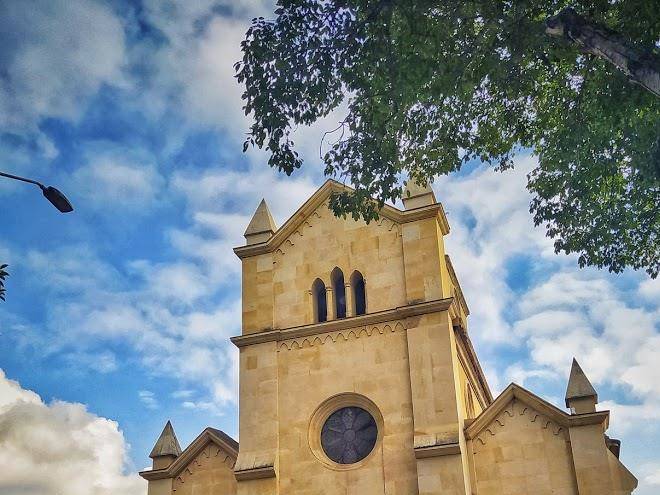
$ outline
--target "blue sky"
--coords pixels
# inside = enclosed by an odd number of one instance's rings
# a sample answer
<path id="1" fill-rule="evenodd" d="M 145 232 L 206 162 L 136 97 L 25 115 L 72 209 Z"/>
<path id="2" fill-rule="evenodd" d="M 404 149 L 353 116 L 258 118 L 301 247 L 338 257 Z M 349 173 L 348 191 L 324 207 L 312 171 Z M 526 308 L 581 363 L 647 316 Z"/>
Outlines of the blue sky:
<path id="1" fill-rule="evenodd" d="M 290 179 L 269 170 L 264 153 L 240 150 L 249 121 L 241 112 L 240 87 L 234 82 L 232 64 L 240 57 L 239 44 L 252 16 L 269 14 L 269 2 L 194 1 L 12 0 L 0 3 L 0 170 L 34 177 L 65 190 L 77 210 L 61 216 L 33 187 L 6 180 L 0 182 L 0 261 L 10 263 L 7 302 L 0 305 L 0 433 L 0 465 L 11 466 L 0 481 L 3 493 L 56 494 L 65 486 L 72 495 L 91 493 L 89 478 L 98 479 L 97 493 L 145 493 L 146 487 L 135 473 L 149 464 L 148 452 L 167 419 L 171 419 L 184 446 L 208 425 L 237 436 L 237 353 L 227 338 L 240 332 L 240 265 L 230 248 L 243 243 L 242 233 L 260 199 L 265 196 L 279 225 L 324 181 L 317 148 L 323 131 L 335 127 L 339 112 L 295 135 L 307 165 Z M 660 354 L 660 284 L 635 271 L 617 276 L 593 269 L 579 270 L 574 257 L 556 256 L 542 230 L 532 227 L 524 176 L 536 164 L 533 156 L 520 156 L 515 170 L 500 174 L 474 164 L 460 174 L 438 179 L 433 188 L 447 211 L 452 229 L 446 243 L 471 309 L 470 332 L 495 393 L 514 380 L 561 406 L 572 355 L 576 355 L 599 392 L 602 408 L 612 409 L 611 434 L 623 440 L 623 459 L 640 480 L 639 494 L 652 494 L 660 488 L 660 428 L 660 371 L 655 362 Z M 35 482 L 33 468 L 43 474 Z"/>

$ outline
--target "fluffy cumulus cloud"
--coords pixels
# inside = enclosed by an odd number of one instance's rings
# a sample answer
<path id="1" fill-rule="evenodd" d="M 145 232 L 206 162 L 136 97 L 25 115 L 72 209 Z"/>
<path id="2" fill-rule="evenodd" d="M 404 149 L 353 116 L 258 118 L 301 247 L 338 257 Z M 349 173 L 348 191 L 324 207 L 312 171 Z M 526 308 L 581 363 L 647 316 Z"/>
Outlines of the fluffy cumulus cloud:
<path id="1" fill-rule="evenodd" d="M 83 405 L 58 401 L 46 405 L 36 393 L 24 389 L 16 382 L 8 379 L 0 369 L 0 463 L 2 470 L 0 481 L 0 492 L 7 495 L 56 495 L 64 493 L 71 495 L 109 495 L 118 493 L 136 495 L 144 493 L 146 488 L 144 482 L 135 474 L 126 474 L 127 445 L 117 423 L 90 413 Z"/>

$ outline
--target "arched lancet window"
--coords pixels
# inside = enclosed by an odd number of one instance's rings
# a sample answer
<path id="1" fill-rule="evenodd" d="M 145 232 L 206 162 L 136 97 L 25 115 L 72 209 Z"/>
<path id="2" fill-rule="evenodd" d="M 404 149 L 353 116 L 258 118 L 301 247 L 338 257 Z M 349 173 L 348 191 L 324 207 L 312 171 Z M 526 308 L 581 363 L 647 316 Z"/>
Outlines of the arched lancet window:
<path id="1" fill-rule="evenodd" d="M 366 296 L 364 276 L 358 271 L 354 271 L 351 277 L 350 281 L 353 293 L 353 315 L 361 315 L 366 314 Z"/>
<path id="2" fill-rule="evenodd" d="M 338 267 L 335 267 L 331 274 L 331 280 L 335 303 L 335 314 L 336 318 L 346 318 L 346 300 L 345 285 L 343 273 Z"/>
<path id="3" fill-rule="evenodd" d="M 317 278 L 312 285 L 312 293 L 314 309 L 314 318 L 315 322 L 323 322 L 327 321 L 327 311 L 326 288 L 324 282 L 320 279 Z"/>

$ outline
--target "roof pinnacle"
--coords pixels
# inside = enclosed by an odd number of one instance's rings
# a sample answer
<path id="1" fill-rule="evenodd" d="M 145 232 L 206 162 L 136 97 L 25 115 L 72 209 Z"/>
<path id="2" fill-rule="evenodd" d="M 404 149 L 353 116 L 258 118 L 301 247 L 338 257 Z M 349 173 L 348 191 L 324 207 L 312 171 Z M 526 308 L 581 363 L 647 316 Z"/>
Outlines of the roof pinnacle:
<path id="1" fill-rule="evenodd" d="M 161 434 L 153 448 L 149 456 L 149 457 L 153 459 L 157 457 L 168 456 L 178 457 L 181 453 L 181 448 L 175 434 L 174 430 L 170 421 L 168 420 Z"/>
<path id="2" fill-rule="evenodd" d="M 416 182 L 414 178 L 411 177 L 405 184 L 402 199 L 405 209 L 408 210 L 437 203 L 434 193 L 428 182 L 424 183 L 421 185 Z"/>
<path id="3" fill-rule="evenodd" d="M 264 199 L 262 199 L 253 216 L 244 234 L 248 245 L 266 242 L 273 234 L 277 229 L 274 220 Z"/>
<path id="4" fill-rule="evenodd" d="M 583 371 L 575 358 L 573 358 L 571 370 L 565 397 L 566 405 L 568 407 L 572 407 L 570 403 L 576 400 L 581 399 L 592 398 L 594 405 L 598 402 L 598 398 L 597 393 Z"/>

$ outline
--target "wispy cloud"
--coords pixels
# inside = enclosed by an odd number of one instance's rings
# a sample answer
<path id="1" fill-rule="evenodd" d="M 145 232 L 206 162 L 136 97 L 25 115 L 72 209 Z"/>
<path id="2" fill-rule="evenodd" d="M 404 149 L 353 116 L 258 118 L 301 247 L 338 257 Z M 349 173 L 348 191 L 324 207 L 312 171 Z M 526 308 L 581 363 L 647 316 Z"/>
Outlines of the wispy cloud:
<path id="1" fill-rule="evenodd" d="M 40 120 L 49 117 L 76 119 L 85 108 L 84 102 L 96 93 L 102 84 L 122 84 L 122 66 L 125 60 L 125 37 L 121 21 L 108 7 L 95 1 L 79 0 L 34 0 L 29 2 L 3 2 L 0 10 L 3 24 L 12 29 L 3 29 L 0 57 L 3 61 L 3 78 L 0 84 L 0 126 L 6 129 L 35 129 Z"/>
<path id="2" fill-rule="evenodd" d="M 139 390 L 138 393 L 139 400 L 142 402 L 147 409 L 156 409 L 159 407 L 159 403 L 155 396 L 154 392 L 147 390 Z"/>
<path id="3" fill-rule="evenodd" d="M 146 155 L 141 156 L 134 151 L 116 150 L 112 152 L 100 150 L 90 154 L 88 164 L 78 169 L 73 175 L 71 185 L 76 188 L 77 196 L 85 201 L 88 206 L 105 213 L 111 215 L 128 211 L 133 215 L 139 215 L 149 211 L 155 204 L 165 185 L 165 180 L 153 162 L 153 157 Z"/>

